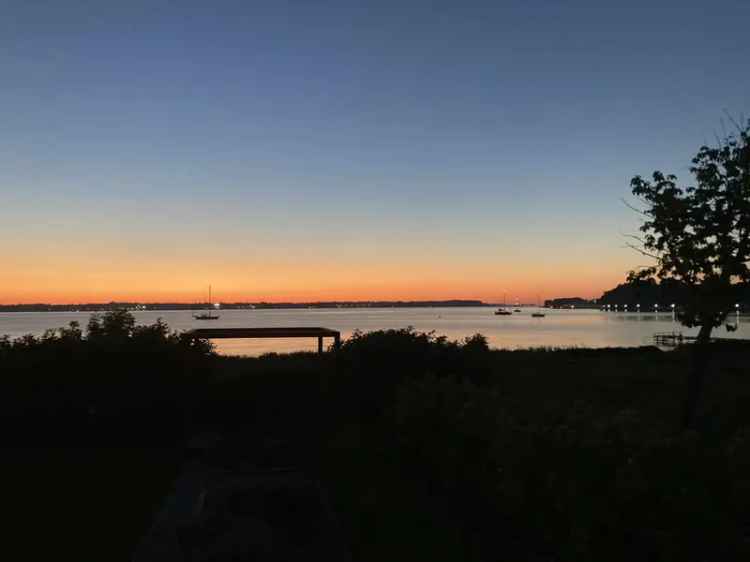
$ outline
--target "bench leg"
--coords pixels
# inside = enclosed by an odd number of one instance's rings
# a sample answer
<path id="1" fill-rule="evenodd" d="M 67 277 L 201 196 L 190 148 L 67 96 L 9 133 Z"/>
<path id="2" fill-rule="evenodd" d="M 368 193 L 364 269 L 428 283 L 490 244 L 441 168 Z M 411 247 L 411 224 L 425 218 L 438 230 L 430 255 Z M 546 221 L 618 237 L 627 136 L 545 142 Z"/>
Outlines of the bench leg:
<path id="1" fill-rule="evenodd" d="M 323 353 L 323 338 L 324 337 L 320 336 L 318 338 L 318 353 L 321 354 Z"/>

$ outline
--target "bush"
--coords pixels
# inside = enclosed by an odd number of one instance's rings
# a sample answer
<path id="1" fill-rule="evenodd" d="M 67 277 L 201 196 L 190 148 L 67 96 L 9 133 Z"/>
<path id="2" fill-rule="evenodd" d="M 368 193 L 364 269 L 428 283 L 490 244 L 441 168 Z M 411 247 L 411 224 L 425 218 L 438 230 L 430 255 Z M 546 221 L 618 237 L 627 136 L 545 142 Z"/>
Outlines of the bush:
<path id="1" fill-rule="evenodd" d="M 476 382 L 486 381 L 489 369 L 489 349 L 485 338 L 479 334 L 461 342 L 449 341 L 445 336 L 437 336 L 433 333 L 420 333 L 411 328 L 377 331 L 367 333 L 355 332 L 352 337 L 344 342 L 337 354 L 338 373 L 350 378 L 347 382 L 355 387 L 352 394 L 358 397 L 358 409 L 365 418 L 382 415 L 384 406 L 393 402 L 397 385 L 404 380 L 421 379 L 428 374 L 440 378 L 452 376 Z"/>
<path id="2" fill-rule="evenodd" d="M 209 342 L 195 339 L 186 334 L 172 333 L 161 319 L 151 326 L 136 326 L 133 316 L 126 311 L 118 310 L 90 320 L 85 336 L 76 322 L 63 329 L 48 331 L 40 337 L 26 336 L 11 341 L 7 337 L 0 340 L 0 385 L 3 422 L 13 422 L 15 439 L 20 441 L 40 439 L 63 443 L 93 435 L 126 436 L 134 439 L 156 435 L 163 429 L 167 432 L 174 431 L 184 420 L 185 410 L 200 383 L 207 375 L 213 350 Z"/>

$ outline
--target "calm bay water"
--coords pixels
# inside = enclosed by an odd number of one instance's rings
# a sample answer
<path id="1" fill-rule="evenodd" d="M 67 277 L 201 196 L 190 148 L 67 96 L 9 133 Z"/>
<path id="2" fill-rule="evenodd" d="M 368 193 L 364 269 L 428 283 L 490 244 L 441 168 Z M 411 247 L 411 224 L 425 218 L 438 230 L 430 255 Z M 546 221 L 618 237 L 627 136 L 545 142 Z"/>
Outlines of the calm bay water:
<path id="1" fill-rule="evenodd" d="M 412 326 L 419 331 L 434 331 L 451 339 L 459 339 L 481 332 L 493 347 L 513 349 L 544 346 L 561 347 L 595 347 L 651 345 L 653 333 L 678 331 L 688 336 L 697 334 L 697 330 L 686 328 L 672 320 L 671 313 L 607 313 L 595 310 L 545 310 L 545 318 L 531 318 L 534 309 L 526 309 L 511 316 L 494 316 L 494 309 L 485 307 L 461 308 L 398 308 L 259 310 L 221 310 L 219 321 L 195 321 L 191 311 L 141 311 L 133 313 L 138 323 L 148 324 L 161 317 L 174 330 L 186 330 L 201 327 L 268 327 L 317 326 L 340 330 L 344 339 L 357 329 L 364 331 Z M 62 327 L 75 320 L 85 326 L 91 313 L 58 312 L 36 313 L 0 313 L 0 335 L 20 336 L 26 334 L 39 335 L 47 329 Z M 316 349 L 317 342 L 312 339 L 220 340 L 216 342 L 219 352 L 227 354 L 254 355 L 272 351 L 281 352 Z M 727 333 L 724 327 L 715 330 L 715 337 L 750 338 L 750 319 L 742 318 L 737 332 Z"/>

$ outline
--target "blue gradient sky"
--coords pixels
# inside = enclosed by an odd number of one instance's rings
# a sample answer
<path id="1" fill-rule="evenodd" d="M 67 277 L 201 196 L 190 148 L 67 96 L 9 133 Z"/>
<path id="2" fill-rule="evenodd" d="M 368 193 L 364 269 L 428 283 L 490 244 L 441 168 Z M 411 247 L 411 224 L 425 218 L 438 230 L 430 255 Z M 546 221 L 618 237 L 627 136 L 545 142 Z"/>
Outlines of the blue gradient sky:
<path id="1" fill-rule="evenodd" d="M 637 218 L 620 203 L 632 175 L 663 168 L 686 178 L 691 154 L 721 131 L 722 111 L 750 113 L 750 1 L 552 2 L 379 2 L 4 2 L 0 24 L 0 233 L 3 239 L 0 302 L 132 299 L 197 301 L 210 281 L 221 300 L 313 300 L 335 298 L 471 298 L 523 300 L 566 295 L 597 296 L 642 260 L 624 247 L 621 233 L 637 229 Z"/>

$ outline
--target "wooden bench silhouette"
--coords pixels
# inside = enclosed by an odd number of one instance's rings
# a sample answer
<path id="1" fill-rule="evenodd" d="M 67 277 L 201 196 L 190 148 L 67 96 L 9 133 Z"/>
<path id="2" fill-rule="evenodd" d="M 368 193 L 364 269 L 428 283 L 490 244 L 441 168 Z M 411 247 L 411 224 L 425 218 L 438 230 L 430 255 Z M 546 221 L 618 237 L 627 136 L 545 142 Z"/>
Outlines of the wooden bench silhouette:
<path id="1" fill-rule="evenodd" d="M 215 328 L 195 329 L 190 332 L 195 338 L 212 339 L 238 339 L 261 338 L 317 338 L 318 342 L 318 353 L 323 353 L 323 338 L 328 337 L 333 338 L 335 350 L 340 346 L 341 340 L 339 331 L 320 327 L 274 327 L 270 328 Z"/>

